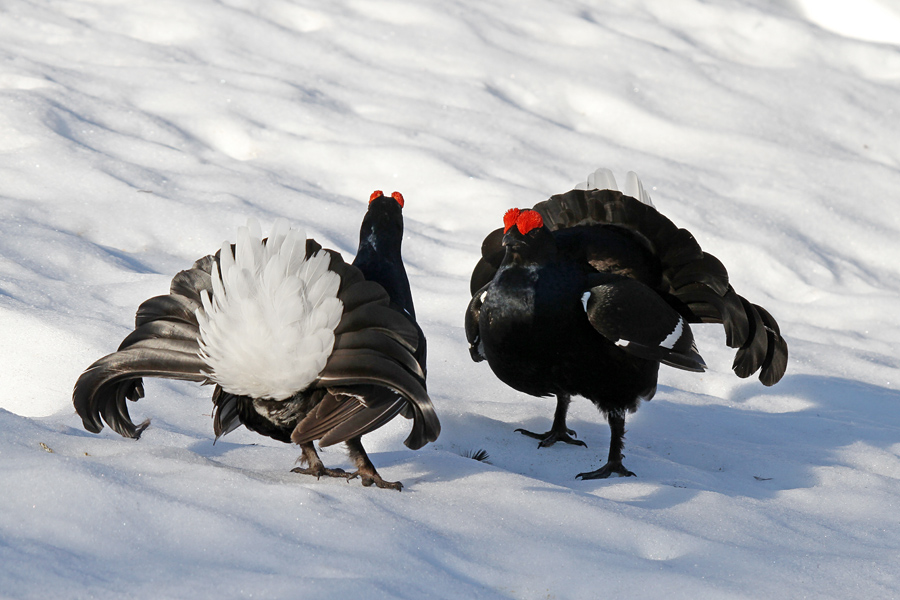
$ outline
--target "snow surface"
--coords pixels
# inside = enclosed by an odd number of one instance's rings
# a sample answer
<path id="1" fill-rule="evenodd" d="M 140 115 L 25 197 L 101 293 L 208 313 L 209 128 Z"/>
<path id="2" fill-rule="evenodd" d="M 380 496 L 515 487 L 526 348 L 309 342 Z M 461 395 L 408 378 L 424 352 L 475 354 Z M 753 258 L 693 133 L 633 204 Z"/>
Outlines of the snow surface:
<path id="1" fill-rule="evenodd" d="M 755 0 L 470 1 L 464 0 L 159 0 L 153 3 L 116 0 L 6 0 L 0 20 L 0 415 L 0 596 L 7 598 L 876 598 L 900 598 L 900 209 L 900 49 L 895 2 Z M 166 292 L 172 275 L 216 248 L 251 216 L 267 227 L 281 216 L 350 259 L 371 190 L 401 191 L 406 198 L 404 254 L 421 323 L 429 339 L 429 389 L 444 426 L 440 440 L 415 453 L 401 446 L 410 423 L 400 418 L 365 439 L 380 473 L 407 486 L 401 493 L 291 474 L 298 450 L 239 429 L 213 446 L 208 387 L 153 380 L 132 414 L 153 420 L 140 442 L 85 432 L 71 406 L 71 388 L 82 370 L 121 342 L 141 300 Z M 638 478 L 577 482 L 575 473 L 599 467 L 607 452 L 608 428 L 588 401 L 575 400 L 569 424 L 589 446 L 541 449 L 514 428 L 548 428 L 554 403 L 516 393 L 469 359 L 462 327 L 469 276 L 483 237 L 511 206 L 526 207 L 570 188 L 598 166 L 639 173 L 656 206 L 725 262 L 737 291 L 774 314 L 791 346 L 788 376 L 774 388 L 734 377 L 720 327 L 694 328 L 709 371 L 701 375 L 664 368 L 657 397 L 628 419 L 627 465 Z M 349 466 L 337 447 L 322 453 L 328 465 Z M 480 447 L 491 453 L 490 465 L 461 456 Z"/>

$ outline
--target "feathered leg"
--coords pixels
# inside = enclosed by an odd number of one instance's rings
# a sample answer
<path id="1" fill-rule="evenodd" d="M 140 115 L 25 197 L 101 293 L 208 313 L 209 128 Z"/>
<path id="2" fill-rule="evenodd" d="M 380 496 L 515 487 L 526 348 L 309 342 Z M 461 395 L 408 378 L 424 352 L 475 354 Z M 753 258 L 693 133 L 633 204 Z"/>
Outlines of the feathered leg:
<path id="1" fill-rule="evenodd" d="M 318 480 L 321 476 L 338 477 L 342 477 L 348 480 L 356 476 L 355 474 L 346 472 L 342 469 L 334 469 L 326 468 L 317 453 L 312 442 L 308 442 L 301 445 L 302 454 L 300 458 L 301 463 L 308 465 L 307 468 L 298 467 L 291 470 L 293 472 L 301 474 L 314 475 Z"/>
<path id="2" fill-rule="evenodd" d="M 566 424 L 566 420 L 568 408 L 571 401 L 571 396 L 567 394 L 557 394 L 557 404 L 551 429 L 543 433 L 536 433 L 520 428 L 514 430 L 528 436 L 540 440 L 538 447 L 549 447 L 559 441 L 574 445 L 587 446 L 585 442 L 573 438 L 577 435 L 575 431 L 567 428 Z"/>
<path id="3" fill-rule="evenodd" d="M 593 472 L 579 473 L 575 478 L 588 479 L 600 479 L 607 478 L 612 474 L 617 474 L 624 477 L 629 476 L 635 476 L 635 474 L 624 467 L 622 462 L 624 457 L 622 451 L 624 446 L 625 420 L 624 412 L 617 411 L 608 413 L 608 421 L 611 432 L 610 448 L 609 452 L 608 461 L 603 467 Z"/>
<path id="4" fill-rule="evenodd" d="M 347 446 L 351 460 L 355 463 L 357 470 L 353 475 L 358 475 L 361 479 L 363 485 L 368 487 L 374 484 L 378 487 L 384 489 L 394 489 L 398 491 L 402 490 L 402 482 L 391 482 L 383 480 L 368 457 L 361 443 L 361 437 L 357 436 L 346 441 Z"/>

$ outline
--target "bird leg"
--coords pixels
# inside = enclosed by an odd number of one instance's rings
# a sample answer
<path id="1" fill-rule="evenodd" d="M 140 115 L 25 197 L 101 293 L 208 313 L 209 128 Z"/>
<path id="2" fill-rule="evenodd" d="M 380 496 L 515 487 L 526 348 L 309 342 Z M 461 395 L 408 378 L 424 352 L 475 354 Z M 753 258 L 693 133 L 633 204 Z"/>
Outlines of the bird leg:
<path id="1" fill-rule="evenodd" d="M 622 462 L 624 457 L 622 451 L 624 446 L 625 422 L 624 412 L 620 411 L 615 411 L 608 414 L 608 421 L 611 432 L 611 437 L 608 461 L 605 465 L 596 471 L 584 473 L 579 473 L 575 478 L 588 479 L 600 479 L 607 478 L 612 474 L 617 474 L 624 477 L 631 476 L 635 476 L 635 474 L 624 467 Z"/>
<path id="2" fill-rule="evenodd" d="M 357 470 L 350 478 L 359 476 L 363 485 L 367 487 L 374 484 L 378 487 L 384 489 L 394 489 L 401 492 L 402 487 L 402 483 L 385 481 L 378 473 L 363 447 L 361 441 L 361 437 L 357 436 L 346 441 L 346 445 L 348 449 L 351 460 L 356 464 Z"/>
<path id="3" fill-rule="evenodd" d="M 573 445 L 588 446 L 582 441 L 573 438 L 577 435 L 575 431 L 567 428 L 566 423 L 566 418 L 568 409 L 571 399 L 570 395 L 561 393 L 557 395 L 557 404 L 551 429 L 543 433 L 536 433 L 520 428 L 514 430 L 530 437 L 541 440 L 538 447 L 550 447 L 558 441 Z"/>
<path id="4" fill-rule="evenodd" d="M 356 475 L 338 468 L 334 469 L 326 468 L 317 453 L 312 442 L 308 442 L 300 445 L 302 452 L 300 459 L 301 463 L 305 463 L 309 467 L 305 468 L 298 467 L 291 470 L 292 472 L 301 474 L 314 475 L 318 480 L 321 476 L 338 477 L 342 477 L 349 480 Z"/>

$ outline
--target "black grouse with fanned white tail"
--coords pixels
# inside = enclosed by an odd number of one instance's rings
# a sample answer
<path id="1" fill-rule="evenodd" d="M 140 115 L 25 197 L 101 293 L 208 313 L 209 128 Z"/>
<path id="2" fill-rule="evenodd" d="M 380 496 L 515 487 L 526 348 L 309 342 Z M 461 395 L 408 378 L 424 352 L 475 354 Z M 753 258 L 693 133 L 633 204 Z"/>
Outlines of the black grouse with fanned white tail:
<path id="1" fill-rule="evenodd" d="M 728 346 L 738 349 L 732 369 L 742 378 L 758 372 L 764 386 L 778 383 L 785 371 L 789 352 L 776 322 L 767 311 L 738 295 L 729 283 L 727 271 L 719 260 L 702 250 L 692 235 L 656 211 L 636 175 L 629 173 L 623 195 L 609 171 L 602 168 L 590 176 L 587 185 L 535 205 L 532 210 L 509 209 L 504 218 L 504 227 L 487 235 L 471 279 L 472 298 L 466 314 L 466 332 L 473 360 L 486 360 L 497 377 L 515 389 L 535 396 L 556 396 L 557 405 L 551 430 L 541 433 L 516 430 L 540 440 L 539 447 L 551 446 L 558 441 L 585 446 L 566 425 L 567 409 L 574 394 L 590 399 L 605 415 L 612 430 L 608 460 L 600 469 L 577 475 L 585 479 L 635 475 L 622 465 L 625 415 L 656 394 L 659 363 L 690 371 L 702 371 L 707 367 L 699 355 L 690 328 L 690 323 L 722 323 Z"/>
<path id="2" fill-rule="evenodd" d="M 415 450 L 438 438 L 440 426 L 425 385 L 426 341 L 418 324 L 401 255 L 403 198 L 397 191 L 389 197 L 373 192 L 361 229 L 359 249 L 353 264 L 346 264 L 339 253 L 326 249 L 280 221 L 265 240 L 254 223 L 239 231 L 237 242 L 201 259 L 173 279 L 169 294 L 149 299 L 138 308 L 134 330 L 114 353 L 98 360 L 82 374 L 75 386 L 73 401 L 86 429 L 98 433 L 105 423 L 123 436 L 137 439 L 149 423 L 133 424 L 126 403 L 144 396 L 142 377 L 159 377 L 213 384 L 214 431 L 217 438 L 241 426 L 283 442 L 300 444 L 304 466 L 293 471 L 316 476 L 359 477 L 364 485 L 401 490 L 401 483 L 383 480 L 366 454 L 360 438 L 401 414 L 412 420 L 412 430 L 404 444 Z M 354 473 L 324 467 L 312 442 L 325 446 L 345 441 L 356 469 Z"/>

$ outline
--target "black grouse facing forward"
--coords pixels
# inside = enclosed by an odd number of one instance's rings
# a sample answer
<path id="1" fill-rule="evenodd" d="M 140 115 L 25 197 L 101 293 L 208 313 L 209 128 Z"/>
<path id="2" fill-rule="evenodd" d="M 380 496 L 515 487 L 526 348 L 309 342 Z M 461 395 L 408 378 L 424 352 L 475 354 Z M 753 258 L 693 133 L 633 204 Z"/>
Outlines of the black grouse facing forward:
<path id="1" fill-rule="evenodd" d="M 304 468 L 292 469 L 299 473 L 361 479 L 363 485 L 401 490 L 402 483 L 383 480 L 366 454 L 360 438 L 401 414 L 414 422 L 405 444 L 415 450 L 437 439 L 441 428 L 425 386 L 426 339 L 416 322 L 410 287 L 401 257 L 403 196 L 396 192 L 387 198 L 380 191 L 373 193 L 361 227 L 359 248 L 352 266 L 345 263 L 339 253 L 325 248 L 279 221 L 268 239 L 262 239 L 255 224 L 240 230 L 236 244 L 225 244 L 217 254 L 203 257 L 173 278 L 170 294 L 149 299 L 137 311 L 135 329 L 114 353 L 97 361 L 82 374 L 75 386 L 73 402 L 87 430 L 98 433 L 105 423 L 124 437 L 138 438 L 149 423 L 133 424 L 125 401 L 144 397 L 142 377 L 158 377 L 216 384 L 212 397 L 216 439 L 242 425 L 260 434 L 301 447 Z M 318 439 L 320 447 L 345 441 L 356 473 L 324 467 L 312 443 Z"/>
<path id="2" fill-rule="evenodd" d="M 551 429 L 544 433 L 516 430 L 540 440 L 539 447 L 552 446 L 556 441 L 584 445 L 566 425 L 566 414 L 573 394 L 590 399 L 607 417 L 611 432 L 608 462 L 599 469 L 577 475 L 585 479 L 635 475 L 624 467 L 622 450 L 626 413 L 636 411 L 641 400 L 650 400 L 656 391 L 659 363 L 690 371 L 703 371 L 706 366 L 696 349 L 689 323 L 722 323 L 728 346 L 738 349 L 733 368 L 738 377 L 747 377 L 759 370 L 761 383 L 771 386 L 780 380 L 786 369 L 788 349 L 775 320 L 762 308 L 737 295 L 729 283 L 727 271 L 718 259 L 702 251 L 693 236 L 656 211 L 634 173 L 629 173 L 625 188 L 629 195 L 617 191 L 611 172 L 601 168 L 589 178 L 587 187 L 552 197 L 528 210 L 511 209 L 504 217 L 504 227 L 486 236 L 471 281 L 472 298 L 466 314 L 466 333 L 474 361 L 486 360 L 499 379 L 519 391 L 536 396 L 556 395 L 557 405 Z"/>

